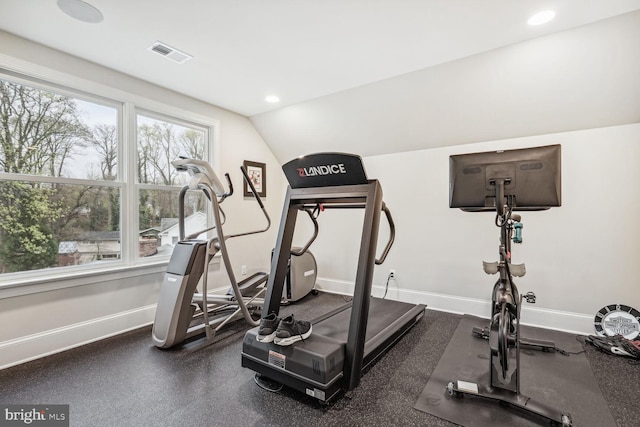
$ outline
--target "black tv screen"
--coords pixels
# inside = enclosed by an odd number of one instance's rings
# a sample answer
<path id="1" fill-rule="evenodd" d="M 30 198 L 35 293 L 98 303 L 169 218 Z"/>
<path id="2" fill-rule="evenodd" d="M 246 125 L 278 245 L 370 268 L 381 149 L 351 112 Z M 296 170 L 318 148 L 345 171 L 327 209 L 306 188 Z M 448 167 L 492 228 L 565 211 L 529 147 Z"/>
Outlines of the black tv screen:
<path id="1" fill-rule="evenodd" d="M 451 208 L 459 208 L 469 211 L 496 211 L 496 182 L 504 180 L 504 204 L 515 210 L 540 210 L 561 206 L 561 145 L 550 145 L 541 147 L 463 154 L 450 156 L 449 204 Z"/>

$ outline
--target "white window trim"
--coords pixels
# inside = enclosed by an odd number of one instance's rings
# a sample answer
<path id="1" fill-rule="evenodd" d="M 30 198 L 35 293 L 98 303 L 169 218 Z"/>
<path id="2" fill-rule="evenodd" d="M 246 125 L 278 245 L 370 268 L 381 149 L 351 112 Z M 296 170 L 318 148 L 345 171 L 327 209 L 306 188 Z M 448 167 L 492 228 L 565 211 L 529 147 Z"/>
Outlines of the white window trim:
<path id="1" fill-rule="evenodd" d="M 129 144 L 119 144 L 119 156 L 129 167 L 125 170 L 118 170 L 118 181 L 110 182 L 106 186 L 120 185 L 125 193 L 121 199 L 121 230 L 138 230 L 136 178 L 135 163 L 129 160 L 135 157 L 137 131 L 136 122 L 136 111 L 145 111 L 144 115 L 155 113 L 199 126 L 208 129 L 207 159 L 215 169 L 220 169 L 220 121 L 216 119 L 99 83 L 0 53 L 0 75 L 9 76 L 11 80 L 21 80 L 26 84 L 51 90 L 88 101 L 118 106 L 119 135 L 120 141 L 129 141 Z M 138 240 L 124 233 L 121 237 L 121 260 L 111 262 L 113 267 L 77 266 L 69 267 L 4 274 L 0 276 L 0 299 L 10 297 L 91 284 L 101 281 L 136 276 L 164 270 L 170 257 L 147 259 L 135 257 L 133 247 L 137 248 Z M 62 183 L 79 184 L 70 178 L 28 176 L 32 180 L 50 182 L 54 179 Z M 26 176 L 13 173 L 22 179 Z"/>
<path id="2" fill-rule="evenodd" d="M 164 273 L 166 269 L 167 262 L 161 262 L 151 263 L 129 266 L 122 266 L 107 268 L 95 268 L 97 267 L 83 269 L 79 265 L 79 270 L 72 273 L 57 275 L 41 274 L 36 278 L 32 277 L 30 278 L 18 279 L 11 283 L 0 285 L 0 299 L 8 298 L 75 287 L 93 284 L 103 282 L 153 274 Z M 68 267 L 59 267 L 63 269 Z"/>

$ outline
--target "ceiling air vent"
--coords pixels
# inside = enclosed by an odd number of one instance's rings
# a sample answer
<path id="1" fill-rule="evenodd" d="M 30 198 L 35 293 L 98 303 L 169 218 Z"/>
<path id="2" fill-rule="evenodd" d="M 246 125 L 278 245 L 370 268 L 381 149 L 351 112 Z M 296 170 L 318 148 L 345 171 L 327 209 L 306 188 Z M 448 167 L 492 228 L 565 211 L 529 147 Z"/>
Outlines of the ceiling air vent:
<path id="1" fill-rule="evenodd" d="M 192 56 L 180 51 L 165 44 L 161 42 L 156 42 L 147 49 L 151 51 L 159 54 L 177 63 L 182 64 L 188 60 L 192 59 Z"/>

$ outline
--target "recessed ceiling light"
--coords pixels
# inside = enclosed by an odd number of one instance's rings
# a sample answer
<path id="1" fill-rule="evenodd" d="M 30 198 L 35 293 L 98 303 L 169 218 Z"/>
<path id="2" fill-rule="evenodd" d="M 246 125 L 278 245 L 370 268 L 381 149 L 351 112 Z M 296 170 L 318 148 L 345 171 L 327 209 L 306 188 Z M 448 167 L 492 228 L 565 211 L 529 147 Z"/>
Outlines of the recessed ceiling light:
<path id="1" fill-rule="evenodd" d="M 271 95 L 265 97 L 265 101 L 269 103 L 278 103 L 280 100 L 277 96 Z"/>
<path id="2" fill-rule="evenodd" d="M 103 21 L 103 15 L 99 10 L 93 6 L 81 0 L 57 0 L 57 4 L 60 10 L 69 16 L 78 20 L 88 23 L 98 23 Z"/>
<path id="3" fill-rule="evenodd" d="M 528 25 L 535 26 L 544 24 L 552 20 L 555 16 L 555 12 L 550 10 L 546 11 L 540 12 L 534 15 L 527 21 Z"/>

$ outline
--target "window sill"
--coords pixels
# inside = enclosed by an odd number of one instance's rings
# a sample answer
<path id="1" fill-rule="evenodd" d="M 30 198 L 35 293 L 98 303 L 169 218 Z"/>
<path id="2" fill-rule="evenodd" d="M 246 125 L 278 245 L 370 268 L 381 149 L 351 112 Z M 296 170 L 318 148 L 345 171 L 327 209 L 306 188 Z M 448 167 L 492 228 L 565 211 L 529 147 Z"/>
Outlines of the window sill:
<path id="1" fill-rule="evenodd" d="M 26 278 L 17 282 L 14 281 L 10 283 L 0 284 L 0 299 L 8 298 L 86 285 L 93 284 L 100 282 L 116 280 L 157 273 L 165 273 L 169 259 L 163 261 L 132 266 L 113 267 L 108 269 L 77 272 L 52 277 L 44 274 L 39 277 Z"/>

